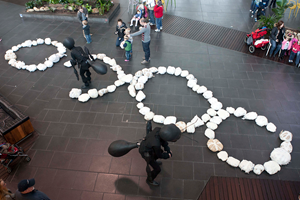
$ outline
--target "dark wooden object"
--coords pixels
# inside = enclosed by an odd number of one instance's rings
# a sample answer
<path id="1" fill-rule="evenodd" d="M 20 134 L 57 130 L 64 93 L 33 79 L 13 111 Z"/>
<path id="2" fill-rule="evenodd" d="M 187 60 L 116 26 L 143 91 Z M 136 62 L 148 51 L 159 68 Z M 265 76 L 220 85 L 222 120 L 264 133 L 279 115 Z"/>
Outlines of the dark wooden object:
<path id="1" fill-rule="evenodd" d="M 4 135 L 5 140 L 9 143 L 13 144 L 17 143 L 28 136 L 30 134 L 34 131 L 34 129 L 30 121 L 30 119 L 29 119 L 25 121 L 24 122 L 13 129 L 5 134 Z"/>
<path id="2" fill-rule="evenodd" d="M 230 177 L 211 177 L 207 183 L 204 189 L 198 199 L 199 200 L 253 200 L 294 200 L 298 199 L 298 195 L 300 194 L 300 182 L 292 181 L 267 180 L 257 179 L 240 178 Z"/>

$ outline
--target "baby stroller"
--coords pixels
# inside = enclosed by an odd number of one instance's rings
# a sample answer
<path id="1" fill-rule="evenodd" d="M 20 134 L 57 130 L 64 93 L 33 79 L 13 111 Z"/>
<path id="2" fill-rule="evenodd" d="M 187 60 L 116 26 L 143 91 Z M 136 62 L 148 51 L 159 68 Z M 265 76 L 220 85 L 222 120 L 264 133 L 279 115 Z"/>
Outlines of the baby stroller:
<path id="1" fill-rule="evenodd" d="M 16 145 L 12 145 L 8 143 L 2 143 L 0 146 L 0 161 L 3 166 L 4 166 L 8 173 L 11 173 L 12 170 L 11 169 L 9 166 L 13 161 L 14 160 L 18 157 L 26 157 L 26 161 L 28 162 L 32 159 L 26 154 L 25 154 L 22 148 L 15 144 Z"/>
<path id="2" fill-rule="evenodd" d="M 262 40 L 267 33 L 267 27 L 263 27 L 259 29 L 258 29 L 251 33 L 246 35 L 244 41 L 248 46 L 249 44 L 249 51 L 250 53 L 254 53 L 255 52 L 255 48 L 262 48 L 260 49 L 264 50 L 266 49 L 266 45 L 270 42 L 267 40 Z M 259 40 L 261 41 L 258 41 Z"/>

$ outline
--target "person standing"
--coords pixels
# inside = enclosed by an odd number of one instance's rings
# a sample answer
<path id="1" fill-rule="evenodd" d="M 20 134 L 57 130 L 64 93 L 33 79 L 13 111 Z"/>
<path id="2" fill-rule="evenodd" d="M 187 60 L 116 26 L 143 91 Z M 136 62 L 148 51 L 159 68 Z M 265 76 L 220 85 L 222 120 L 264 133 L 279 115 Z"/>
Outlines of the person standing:
<path id="1" fill-rule="evenodd" d="M 15 194 L 14 194 L 6 187 L 6 183 L 1 179 L 0 180 L 0 199 L 3 200 L 11 200 L 15 199 Z"/>
<path id="2" fill-rule="evenodd" d="M 117 25 L 116 28 L 115 34 L 118 35 L 116 42 L 116 47 L 119 47 L 121 42 L 125 41 L 124 40 L 124 37 L 125 33 L 124 33 L 126 28 L 127 28 L 126 24 L 121 20 L 123 19 L 118 19 Z"/>
<path id="3" fill-rule="evenodd" d="M 35 179 L 24 179 L 26 180 L 21 180 L 18 185 L 18 189 L 15 194 L 16 194 L 16 200 L 50 200 L 50 199 L 47 195 L 42 192 L 35 189 L 34 187 L 35 183 Z"/>
<path id="4" fill-rule="evenodd" d="M 274 53 L 273 58 L 278 53 L 282 45 L 283 38 L 285 33 L 284 23 L 281 19 L 278 23 L 277 22 L 271 32 L 270 37 L 270 41 L 271 45 L 269 57 L 271 57 L 274 51 Z"/>
<path id="5" fill-rule="evenodd" d="M 88 21 L 84 20 L 83 22 L 82 20 L 83 30 L 83 34 L 87 41 L 87 44 L 90 44 L 92 42 L 90 32 L 90 26 L 88 25 Z"/>
<path id="6" fill-rule="evenodd" d="M 157 3 L 154 7 L 154 12 L 156 19 L 156 24 L 157 30 L 156 28 L 155 32 L 160 32 L 162 29 L 162 25 L 163 9 L 162 3 L 161 1 L 157 1 Z"/>
<path id="7" fill-rule="evenodd" d="M 271 0 L 271 2 L 269 6 L 270 9 L 272 6 L 272 4 L 274 9 L 276 6 L 276 0 Z"/>
<path id="8" fill-rule="evenodd" d="M 79 6 L 77 14 L 77 17 L 80 23 L 83 23 L 81 22 L 85 20 L 88 21 L 88 11 L 85 7 Z"/>
<path id="9" fill-rule="evenodd" d="M 150 25 L 155 25 L 154 15 L 154 11 L 155 1 L 153 0 L 147 0 L 146 4 L 148 8 L 149 12 L 150 21 Z"/>
<path id="10" fill-rule="evenodd" d="M 151 31 L 150 24 L 145 22 L 147 21 L 143 18 L 141 19 L 140 20 L 140 24 L 144 27 L 141 27 L 141 30 L 132 34 L 129 35 L 129 37 L 133 37 L 135 36 L 142 35 L 142 41 L 143 51 L 145 52 L 145 56 L 143 62 L 142 60 L 141 64 L 145 64 L 149 63 L 150 59 L 150 40 L 151 42 L 150 33 Z"/>

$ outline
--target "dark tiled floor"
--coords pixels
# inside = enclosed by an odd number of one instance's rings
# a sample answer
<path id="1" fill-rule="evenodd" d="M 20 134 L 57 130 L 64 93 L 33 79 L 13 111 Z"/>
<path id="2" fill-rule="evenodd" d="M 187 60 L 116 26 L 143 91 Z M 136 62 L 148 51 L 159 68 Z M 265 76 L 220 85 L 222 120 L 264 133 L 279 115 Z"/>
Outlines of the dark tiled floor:
<path id="1" fill-rule="evenodd" d="M 217 136 L 223 143 L 226 151 L 239 159 L 249 159 L 256 163 L 262 163 L 268 160 L 271 149 L 280 145 L 278 131 L 285 129 L 294 132 L 292 162 L 274 176 L 264 174 L 258 177 L 252 174 L 248 175 L 221 162 L 206 146 L 207 138 L 203 135 L 204 127 L 198 128 L 194 135 L 184 135 L 178 142 L 170 145 L 175 157 L 163 162 L 161 174 L 157 178 L 162 184 L 157 188 L 149 187 L 146 183 L 145 161 L 141 159 L 136 150 L 121 158 L 113 158 L 107 154 L 107 146 L 116 139 L 125 139 L 131 141 L 139 141 L 145 134 L 145 122 L 136 108 L 135 100 L 128 95 L 126 86 L 118 88 L 115 92 L 84 104 L 68 98 L 68 93 L 71 88 L 81 86 L 70 69 L 64 68 L 63 63 L 69 59 L 64 58 L 52 68 L 45 71 L 31 73 L 11 68 L 2 57 L 0 61 L 0 92 L 19 108 L 31 117 L 33 125 L 40 135 L 30 153 L 32 160 L 29 164 L 23 164 L 12 173 L 8 180 L 9 187 L 14 190 L 18 181 L 23 178 L 36 178 L 36 187 L 47 194 L 52 199 L 88 199 L 121 200 L 196 199 L 211 175 L 287 180 L 300 180 L 300 147 L 299 125 L 300 95 L 299 91 L 300 70 L 290 66 L 182 38 L 164 33 L 157 34 L 153 32 L 151 36 L 151 66 L 179 66 L 190 71 L 198 78 L 199 83 L 208 87 L 225 106 L 243 106 L 249 111 L 255 111 L 265 116 L 279 127 L 276 134 L 271 134 L 250 122 L 231 117 L 221 124 L 216 132 Z M 0 15 L 10 23 L 1 22 L 0 36 L 4 39 L 0 44 L 1 54 L 14 45 L 29 39 L 50 37 L 54 40 L 62 41 L 67 36 L 73 36 L 79 46 L 85 43 L 78 23 L 56 21 L 20 19 L 17 14 L 23 7 L 0 1 Z M 206 100 L 193 93 L 187 88 L 184 79 L 158 75 L 146 84 L 144 92 L 148 95 L 144 102 L 158 114 L 177 116 L 179 120 L 189 121 L 194 115 L 202 115 L 209 106 Z M 202 1 L 189 1 L 194 7 L 188 6 L 182 1 L 177 1 L 177 9 L 169 7 L 169 13 L 180 16 L 234 28 L 249 32 L 253 26 L 248 18 L 248 9 L 250 2 L 234 1 L 237 8 L 227 7 L 230 2 Z M 99 24 L 91 24 L 94 41 L 88 46 L 93 53 L 104 53 L 116 59 L 126 73 L 133 73 L 143 68 L 140 64 L 143 54 L 139 39 L 135 39 L 133 47 L 134 51 L 133 58 L 128 64 L 124 62 L 123 51 L 115 48 L 114 26 L 118 17 L 128 22 L 131 16 L 127 14 L 127 2 L 121 1 L 121 10 L 111 25 Z M 54 52 L 53 48 L 42 46 L 38 48 L 23 49 L 17 52 L 17 57 L 28 63 L 39 63 Z M 117 76 L 109 70 L 105 76 L 92 75 L 94 87 L 101 88 L 113 84 Z M 295 19 L 286 22 L 292 26 Z"/>

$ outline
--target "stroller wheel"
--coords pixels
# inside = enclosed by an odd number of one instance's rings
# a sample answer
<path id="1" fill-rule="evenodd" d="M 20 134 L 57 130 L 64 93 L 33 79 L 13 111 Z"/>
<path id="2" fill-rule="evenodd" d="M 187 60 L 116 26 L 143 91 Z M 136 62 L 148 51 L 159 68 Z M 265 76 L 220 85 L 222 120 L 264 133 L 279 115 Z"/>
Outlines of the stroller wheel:
<path id="1" fill-rule="evenodd" d="M 247 35 L 244 40 L 244 41 L 246 44 L 249 37 Z"/>
<path id="2" fill-rule="evenodd" d="M 29 162 L 31 161 L 31 159 L 28 155 L 28 157 L 26 157 L 26 161 Z"/>
<path id="3" fill-rule="evenodd" d="M 254 53 L 255 51 L 255 47 L 252 45 L 249 46 L 249 51 L 250 53 Z"/>
<path id="4" fill-rule="evenodd" d="M 7 172 L 10 173 L 12 172 L 12 169 L 9 167 L 7 167 Z"/>
<path id="5" fill-rule="evenodd" d="M 261 50 L 265 50 L 266 49 L 266 45 L 264 46 L 263 47 L 262 45 Z"/>

